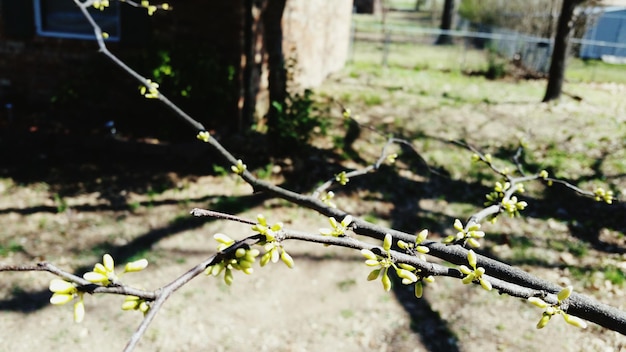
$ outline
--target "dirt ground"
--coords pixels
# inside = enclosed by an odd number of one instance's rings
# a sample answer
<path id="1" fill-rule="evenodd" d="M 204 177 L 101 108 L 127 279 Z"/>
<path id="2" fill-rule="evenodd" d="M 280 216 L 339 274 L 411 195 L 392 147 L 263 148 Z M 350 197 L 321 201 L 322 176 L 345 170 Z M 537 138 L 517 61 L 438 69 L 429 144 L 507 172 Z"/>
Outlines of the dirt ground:
<path id="1" fill-rule="evenodd" d="M 360 254 L 349 250 L 288 241 L 285 246 L 297 263 L 293 270 L 280 263 L 256 269 L 252 276 L 236 273 L 232 287 L 213 277 L 198 277 L 170 298 L 139 344 L 139 351 L 475 351 L 626 351 L 626 337 L 592 324 L 585 330 L 578 330 L 555 318 L 543 331 L 534 329 L 542 311 L 525 302 L 441 277 L 426 287 L 423 299 L 415 299 L 410 291 L 397 284 L 391 293 L 384 292 L 379 282 L 367 282 L 368 270 Z M 44 259 L 79 275 L 89 270 L 106 253 L 111 253 L 119 264 L 144 257 L 151 263 L 144 272 L 124 275 L 123 282 L 154 290 L 179 276 L 215 251 L 214 233 L 222 233 L 238 239 L 253 233 L 246 225 L 190 217 L 188 211 L 195 207 L 217 209 L 251 219 L 262 212 L 270 222 L 283 221 L 287 228 L 313 232 L 328 226 L 325 217 L 258 194 L 235 177 L 172 171 L 162 159 L 159 170 L 147 169 L 151 159 L 135 152 L 101 156 L 106 161 L 124 156 L 131 161 L 103 165 L 86 159 L 75 165 L 70 155 L 63 158 L 46 148 L 28 154 L 29 163 L 8 166 L 0 183 L 0 260 L 5 263 L 33 263 Z M 535 195 L 529 197 L 535 204 L 522 219 L 505 219 L 489 229 L 484 249 L 488 254 L 519 266 L 540 277 L 561 284 L 573 284 L 576 290 L 619 308 L 626 305 L 623 285 L 608 279 L 604 270 L 611 267 L 624 271 L 623 207 L 608 208 L 571 197 L 556 204 Z M 358 105 L 359 96 L 351 101 L 360 111 L 364 122 L 383 128 L 399 124 L 397 119 L 408 117 L 403 127 L 408 131 L 417 120 L 408 118 L 429 112 L 430 122 L 418 127 L 422 132 L 444 138 L 472 137 L 474 141 L 504 147 L 522 131 L 530 131 L 532 145 L 554 144 L 571 154 L 593 148 L 580 142 L 583 135 L 617 133 L 626 119 L 622 103 L 603 105 L 592 97 L 576 104 L 539 105 L 533 101 L 478 105 L 471 102 L 433 110 L 428 101 L 409 100 L 410 89 L 395 94 L 407 104 Z M 47 273 L 3 273 L 0 282 L 0 351 L 68 350 L 120 351 L 141 320 L 141 313 L 121 311 L 122 296 L 86 296 L 86 317 L 82 325 L 73 323 L 71 306 L 50 306 Z M 436 240 L 449 231 L 454 218 L 464 218 L 481 206 L 485 189 L 480 184 L 456 182 L 465 171 L 450 166 L 450 175 L 409 178 L 385 174 L 379 179 L 352 180 L 349 192 L 336 198 L 339 205 L 356 216 L 412 232 L 428 227 Z M 425 159 L 434 165 L 468 164 L 469 153 L 437 153 L 440 141 L 415 138 Z M 356 78 L 344 74 L 323 87 L 331 96 L 339 84 L 353 85 Z M 453 83 L 444 90 L 448 96 L 482 91 L 482 86 L 457 88 Z M 376 155 L 364 145 L 377 141 L 366 137 L 354 147 L 366 159 Z M 575 231 L 583 227 L 598 231 L 592 240 Z M 594 115 L 611 117 L 595 125 L 582 117 Z M 571 85 L 573 90 L 602 92 L 601 87 Z M 563 173 L 578 166 L 563 164 Z M 609 179 L 619 185 L 623 176 Z M 535 158 L 545 157 L 539 148 Z M 277 174 L 269 178 L 281 183 Z M 132 161 L 139 154 L 142 162 Z"/>

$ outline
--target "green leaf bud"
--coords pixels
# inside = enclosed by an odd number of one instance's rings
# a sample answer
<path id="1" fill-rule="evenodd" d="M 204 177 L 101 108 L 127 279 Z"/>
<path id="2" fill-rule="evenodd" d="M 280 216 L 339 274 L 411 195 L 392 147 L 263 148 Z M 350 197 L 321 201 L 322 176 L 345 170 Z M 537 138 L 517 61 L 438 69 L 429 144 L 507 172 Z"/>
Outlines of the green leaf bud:
<path id="1" fill-rule="evenodd" d="M 552 316 L 548 314 L 543 314 L 540 320 L 537 324 L 536 327 L 537 329 L 541 329 L 547 325 L 550 320 Z"/>
<path id="2" fill-rule="evenodd" d="M 379 269 L 375 269 L 368 274 L 367 280 L 370 281 L 376 280 L 379 276 L 381 271 L 380 267 Z"/>
<path id="3" fill-rule="evenodd" d="M 464 284 L 468 284 L 472 283 L 475 278 L 475 274 L 473 272 L 471 273 L 462 279 L 462 283 Z"/>
<path id="4" fill-rule="evenodd" d="M 225 272 L 224 279 L 226 285 L 230 286 L 232 283 L 234 278 L 233 275 L 232 270 L 231 270 L 227 268 Z"/>
<path id="5" fill-rule="evenodd" d="M 560 302 L 568 298 L 571 294 L 573 290 L 573 288 L 572 286 L 568 286 L 564 288 L 557 294 L 558 301 Z"/>
<path id="6" fill-rule="evenodd" d="M 415 283 L 414 293 L 416 298 L 421 298 L 423 295 L 423 286 L 421 282 L 422 281 L 419 281 Z"/>

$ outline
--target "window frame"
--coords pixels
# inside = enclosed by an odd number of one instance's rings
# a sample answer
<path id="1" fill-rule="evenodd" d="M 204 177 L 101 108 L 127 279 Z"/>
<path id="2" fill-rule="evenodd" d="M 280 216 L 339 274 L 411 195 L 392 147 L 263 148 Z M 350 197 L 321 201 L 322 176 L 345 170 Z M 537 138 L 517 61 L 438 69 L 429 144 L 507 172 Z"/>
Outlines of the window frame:
<path id="1" fill-rule="evenodd" d="M 36 34 L 43 37 L 51 37 L 72 39 L 91 40 L 96 40 L 95 34 L 87 34 L 68 31 L 62 31 L 46 29 L 44 25 L 44 20 L 45 16 L 42 4 L 40 3 L 47 0 L 33 0 L 33 3 Z M 106 41 L 111 41 L 116 42 L 120 41 L 122 25 L 121 24 L 121 12 L 119 4 L 114 10 L 108 9 L 105 11 L 116 11 L 111 17 L 115 17 L 116 21 L 115 28 L 116 26 L 117 35 L 110 34 Z M 94 8 L 93 11 L 100 11 Z M 68 2 L 72 0 L 64 0 Z"/>

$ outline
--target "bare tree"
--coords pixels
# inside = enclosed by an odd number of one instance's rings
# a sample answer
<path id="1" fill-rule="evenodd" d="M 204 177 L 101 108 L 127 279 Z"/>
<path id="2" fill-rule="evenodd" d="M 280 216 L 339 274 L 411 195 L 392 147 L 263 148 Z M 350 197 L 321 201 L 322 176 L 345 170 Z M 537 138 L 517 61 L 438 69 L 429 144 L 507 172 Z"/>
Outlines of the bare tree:
<path id="1" fill-rule="evenodd" d="M 451 30 L 454 16 L 455 2 L 454 0 L 445 0 L 442 16 L 440 28 L 442 30 Z M 450 35 L 443 33 L 445 34 L 440 34 L 436 42 L 437 45 L 448 45 L 452 44 L 452 38 Z"/>
<path id="2" fill-rule="evenodd" d="M 542 101 L 547 102 L 553 100 L 559 99 L 562 91 L 565 70 L 567 50 L 571 31 L 573 27 L 573 23 L 574 9 L 585 0 L 563 0 L 561 11 L 557 25 L 557 29 L 554 41 L 554 46 L 551 59 L 548 82 L 545 95 Z"/>

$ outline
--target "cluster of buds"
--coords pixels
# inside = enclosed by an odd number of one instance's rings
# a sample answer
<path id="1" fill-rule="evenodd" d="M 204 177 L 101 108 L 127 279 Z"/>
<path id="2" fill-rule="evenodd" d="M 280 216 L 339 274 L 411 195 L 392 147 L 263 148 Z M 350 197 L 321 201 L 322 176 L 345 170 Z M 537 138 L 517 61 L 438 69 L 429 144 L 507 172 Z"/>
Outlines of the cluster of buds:
<path id="1" fill-rule="evenodd" d="M 211 136 L 209 132 L 207 131 L 200 131 L 197 135 L 196 137 L 197 139 L 202 141 L 205 142 L 205 143 L 210 141 Z"/>
<path id="2" fill-rule="evenodd" d="M 421 299 L 423 291 L 422 281 L 431 282 L 435 280 L 430 276 L 420 276 L 420 270 L 408 264 L 402 263 L 394 263 L 391 257 L 392 235 L 386 234 L 383 243 L 383 255 L 378 255 L 368 249 L 362 249 L 361 252 L 366 259 L 365 264 L 371 267 L 376 267 L 367 277 L 368 281 L 372 281 L 381 277 L 382 286 L 385 291 L 391 290 L 391 281 L 388 275 L 390 268 L 394 269 L 397 275 L 401 280 L 402 284 L 406 285 L 415 284 L 415 296 Z"/>
<path id="3" fill-rule="evenodd" d="M 345 236 L 345 232 L 349 229 L 350 224 L 352 223 L 353 219 L 351 215 L 346 215 L 343 220 L 339 222 L 333 217 L 329 217 L 329 221 L 331 228 L 322 228 L 318 231 L 324 236 L 328 236 L 337 237 Z"/>
<path id="4" fill-rule="evenodd" d="M 520 211 L 526 208 L 528 204 L 524 201 L 519 201 L 517 197 L 513 196 L 507 199 L 504 199 L 505 193 L 506 192 L 511 189 L 511 184 L 508 182 L 500 183 L 502 182 L 496 182 L 493 191 L 486 195 L 487 202 L 483 203 L 487 206 L 500 203 L 503 210 L 512 217 L 518 216 Z M 525 191 L 524 187 L 522 183 L 517 183 L 515 192 L 522 193 Z"/>
<path id="5" fill-rule="evenodd" d="M 219 276 L 224 271 L 224 281 L 227 285 L 231 285 L 234 278 L 233 275 L 233 270 L 239 270 L 247 274 L 252 274 L 253 270 L 252 267 L 257 257 L 260 253 L 258 249 L 251 248 L 242 247 L 235 249 L 234 257 L 226 259 L 209 266 L 204 270 L 207 275 Z M 226 235 L 219 233 L 214 235 L 214 239 L 219 243 L 218 247 L 218 251 L 223 251 L 233 245 L 235 241 Z"/>
<path id="6" fill-rule="evenodd" d="M 159 8 L 163 10 L 170 10 L 171 8 L 169 4 L 167 3 L 163 3 L 159 5 L 153 5 L 147 0 L 142 0 L 141 2 L 141 6 L 147 9 L 148 13 L 148 15 L 152 16 Z"/>
<path id="7" fill-rule="evenodd" d="M 470 265 L 471 269 L 464 265 L 460 265 L 459 269 L 465 276 L 462 280 L 463 284 L 468 284 L 473 282 L 478 283 L 486 290 L 490 291 L 492 288 L 492 284 L 488 281 L 483 278 L 485 271 L 484 267 L 477 267 L 477 259 L 476 255 L 474 251 L 470 249 L 467 256 L 469 265 Z"/>
<path id="8" fill-rule="evenodd" d="M 323 203 L 332 208 L 336 208 L 337 207 L 335 203 L 331 200 L 333 199 L 335 195 L 334 192 L 330 191 L 329 191 L 325 193 L 320 199 Z"/>
<path id="9" fill-rule="evenodd" d="M 428 235 L 428 229 L 423 229 L 425 230 L 420 231 L 416 237 L 415 243 L 408 243 L 404 241 L 400 240 L 397 243 L 398 247 L 405 250 L 410 254 L 417 256 L 420 260 L 427 261 L 425 254 L 431 250 L 427 247 L 420 244 L 425 241 Z M 403 269 L 409 269 L 409 267 L 415 271 L 419 279 L 415 283 L 415 295 L 417 298 L 421 298 L 423 294 L 423 282 L 431 283 L 434 282 L 434 277 L 430 275 L 419 275 L 422 269 L 416 269 L 411 266 L 404 264 Z"/>
<path id="10" fill-rule="evenodd" d="M 568 324 L 584 329 L 587 325 L 582 319 L 568 314 L 562 308 L 564 301 L 569 298 L 573 290 L 572 286 L 567 286 L 557 293 L 557 303 L 552 305 L 537 297 L 529 297 L 527 301 L 538 307 L 544 309 L 542 316 L 536 326 L 538 330 L 545 327 L 553 316 L 557 315 L 561 315 Z"/>
<path id="11" fill-rule="evenodd" d="M 267 222 L 267 219 L 260 213 L 257 217 L 257 224 L 252 226 L 252 230 L 257 232 L 265 237 L 264 246 L 265 252 L 261 258 L 260 264 L 262 267 L 271 261 L 271 262 L 276 263 L 280 259 L 290 268 L 294 268 L 294 263 L 293 259 L 286 251 L 280 242 L 276 237 L 278 233 L 283 229 L 283 222 L 278 222 L 270 226 Z"/>
<path id="12" fill-rule="evenodd" d="M 594 192 L 594 196 L 596 201 L 603 201 L 607 203 L 608 204 L 612 204 L 614 197 L 613 192 L 609 190 L 610 191 L 607 191 L 602 188 L 597 188 Z"/>
<path id="13" fill-rule="evenodd" d="M 238 159 L 236 163 L 236 164 L 231 166 L 231 170 L 238 175 L 242 175 L 247 168 L 247 167 L 243 162 L 241 159 Z"/>
<path id="14" fill-rule="evenodd" d="M 106 8 L 110 6 L 110 4 L 109 0 L 98 0 L 94 1 L 92 6 L 97 9 L 101 11 L 105 10 Z"/>
<path id="15" fill-rule="evenodd" d="M 137 310 L 145 314 L 149 311 L 150 307 L 149 303 L 147 301 L 136 296 L 126 296 L 125 300 L 122 305 L 122 310 Z"/>
<path id="16" fill-rule="evenodd" d="M 349 182 L 349 179 L 345 171 L 343 171 L 335 175 L 335 181 L 337 181 L 340 185 L 344 186 L 345 185 Z"/>
<path id="17" fill-rule="evenodd" d="M 471 160 L 474 162 L 482 161 L 488 164 L 491 164 L 492 162 L 492 158 L 491 154 L 485 154 L 485 155 L 481 157 L 479 154 L 475 153 L 473 155 L 472 153 Z"/>
<path id="18" fill-rule="evenodd" d="M 147 79 L 146 84 L 141 86 L 140 89 L 140 93 L 144 96 L 149 99 L 154 99 L 158 98 L 159 94 L 158 87 L 159 89 L 159 84 L 150 80 L 151 79 Z"/>
<path id="19" fill-rule="evenodd" d="M 75 322 L 80 323 L 84 318 L 85 313 L 84 298 L 84 293 L 78 289 L 76 284 L 60 279 L 54 279 L 50 281 L 49 290 L 54 293 L 50 299 L 50 303 L 54 305 L 62 305 L 67 303 L 76 298 L 78 299 L 74 306 L 74 318 Z M 94 284 L 105 286 L 117 283 L 119 279 L 115 272 L 114 261 L 111 255 L 105 253 L 102 263 L 98 263 L 94 265 L 93 271 L 83 274 L 84 279 Z M 125 264 L 124 273 L 141 271 L 148 266 L 148 262 L 145 258 Z M 144 301 L 144 314 L 149 308 L 149 304 Z M 125 309 L 123 304 L 122 308 Z"/>
<path id="20" fill-rule="evenodd" d="M 471 247 L 476 248 L 480 246 L 478 239 L 484 237 L 485 233 L 482 231 L 480 231 L 481 225 L 478 223 L 472 222 L 465 228 L 459 219 L 455 219 L 453 227 L 457 231 L 456 235 L 451 235 L 446 237 L 443 241 L 443 243 L 448 244 L 463 242 L 464 246 L 466 244 Z"/>
<path id="21" fill-rule="evenodd" d="M 74 305 L 74 322 L 80 323 L 84 319 L 85 311 L 83 296 L 83 292 L 79 291 L 78 290 L 75 284 L 61 279 L 54 279 L 50 281 L 49 289 L 53 294 L 50 299 L 50 303 L 54 305 L 62 305 L 71 301 L 75 298 L 78 298 Z"/>

